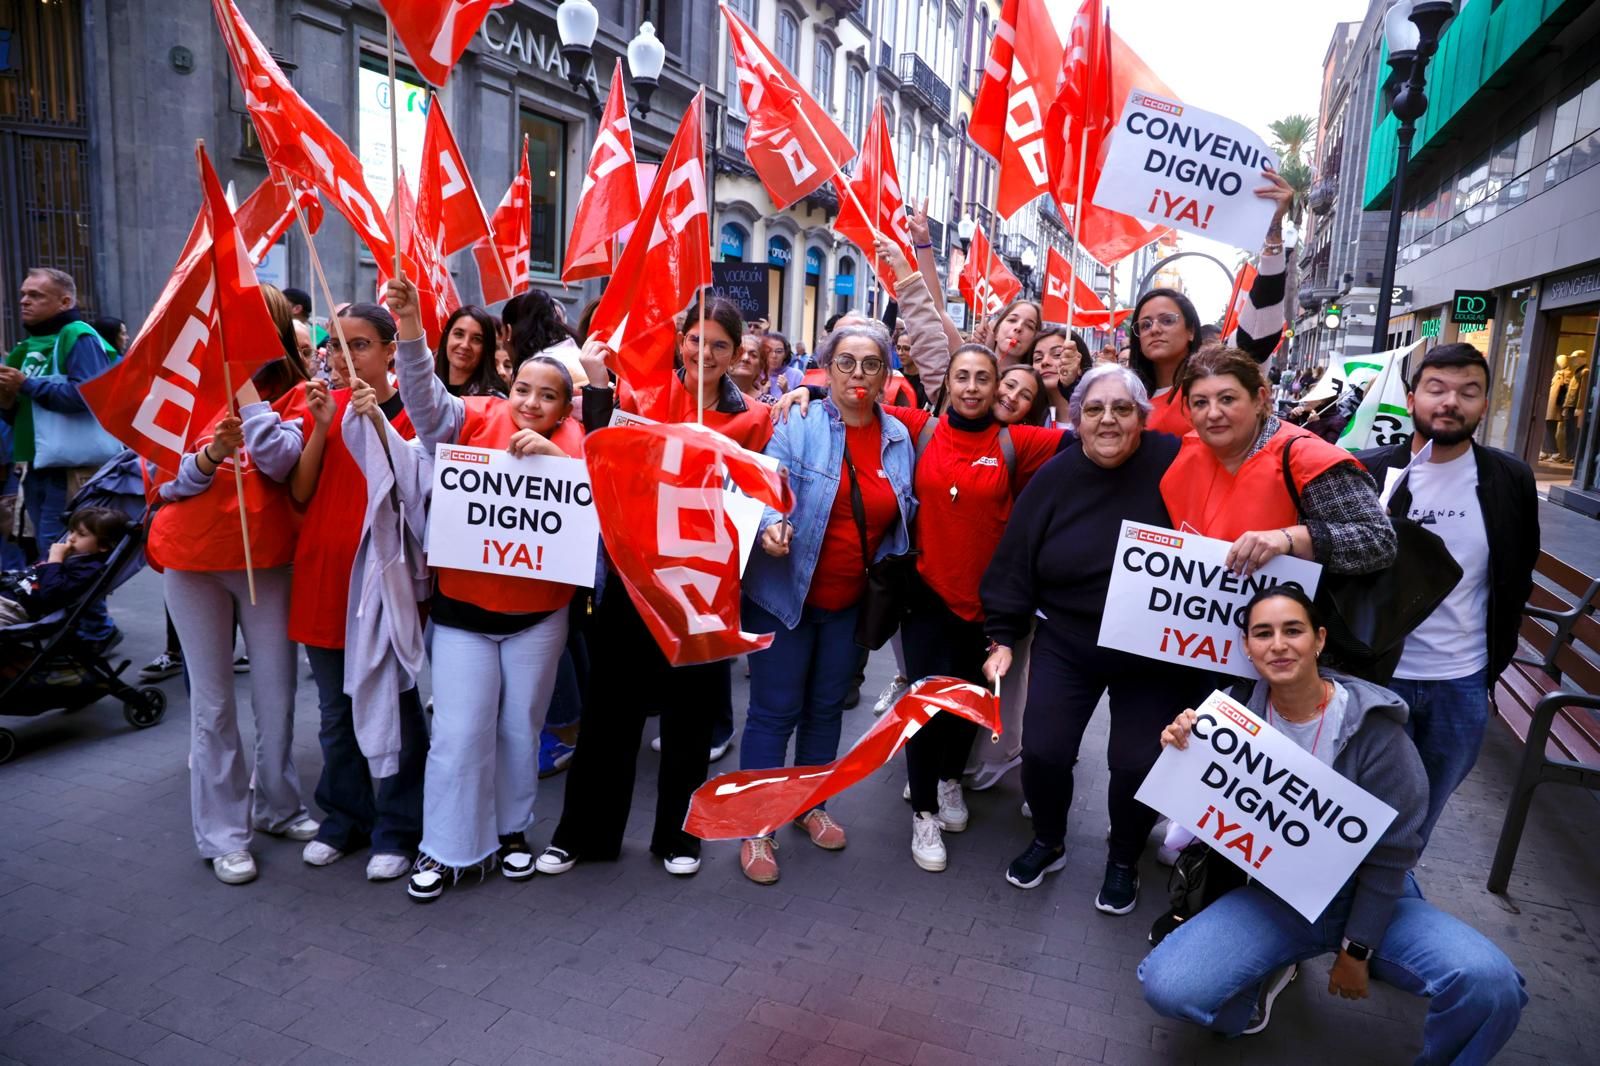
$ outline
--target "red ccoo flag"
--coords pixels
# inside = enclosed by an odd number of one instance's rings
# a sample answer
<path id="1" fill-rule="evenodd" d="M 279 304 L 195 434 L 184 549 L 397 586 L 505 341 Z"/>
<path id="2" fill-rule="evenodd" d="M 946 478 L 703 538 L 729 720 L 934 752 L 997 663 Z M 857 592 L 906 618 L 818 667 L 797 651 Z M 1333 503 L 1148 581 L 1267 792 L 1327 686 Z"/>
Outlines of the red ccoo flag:
<path id="1" fill-rule="evenodd" d="M 994 251 L 982 227 L 975 228 L 969 256 L 958 279 L 958 290 L 969 306 L 982 318 L 995 314 L 1022 292 L 1022 284 Z"/>
<path id="2" fill-rule="evenodd" d="M 1018 209 L 1050 189 L 1045 142 L 1045 117 L 1055 97 L 1063 50 L 1044 0 L 1005 0 L 968 127 L 969 139 L 999 162 L 997 209 L 1001 218 L 1010 218 Z"/>
<path id="3" fill-rule="evenodd" d="M 1072 319 L 1075 325 L 1105 328 L 1123 322 L 1131 313 L 1131 309 L 1122 309 L 1112 316 L 1099 295 L 1080 278 L 1075 276 L 1068 259 L 1052 247 L 1048 252 L 1041 312 L 1045 322 L 1065 322 L 1067 318 L 1067 292 L 1071 291 L 1073 300 Z"/>
<path id="4" fill-rule="evenodd" d="M 745 155 L 780 211 L 834 177 L 855 154 L 855 148 L 833 119 L 726 4 L 720 5 L 730 33 L 732 61 L 736 64 L 739 89 L 749 122 L 746 133 Z"/>
<path id="5" fill-rule="evenodd" d="M 244 241 L 205 151 L 196 149 L 203 194 L 201 209 L 172 275 L 126 356 L 106 371 L 79 387 L 84 399 L 104 428 L 153 465 L 175 476 L 182 456 L 228 403 L 222 367 L 225 359 L 236 382 L 247 383 L 257 368 L 283 356 L 277 330 L 261 293 Z"/>
<path id="6" fill-rule="evenodd" d="M 1046 158 L 1054 195 L 1060 204 L 1073 203 L 1077 199 L 1079 168 L 1098 174 L 1101 151 L 1115 124 L 1115 114 L 1120 102 L 1112 99 L 1113 82 L 1109 19 L 1103 0 L 1084 0 L 1070 27 L 1055 101 L 1048 111 L 1045 132 Z"/>
<path id="7" fill-rule="evenodd" d="M 1231 343 L 1230 339 L 1238 327 L 1241 313 L 1249 299 L 1249 295 L 1258 275 L 1258 270 L 1254 264 L 1246 262 L 1239 269 L 1235 277 L 1228 302 L 1221 335 L 1225 343 Z"/>
<path id="8" fill-rule="evenodd" d="M 389 218 L 409 262 L 416 265 L 408 276 L 418 288 L 419 311 L 429 347 L 436 346 L 441 338 L 446 319 L 461 303 L 450 272 L 442 256 L 420 223 L 419 210 L 403 174 L 391 200 Z M 392 263 L 380 261 L 377 265 L 379 296 L 392 276 Z"/>
<path id="9" fill-rule="evenodd" d="M 834 227 L 837 232 L 856 243 L 866 254 L 873 257 L 877 274 L 890 298 L 895 295 L 893 273 L 888 264 L 877 260 L 874 251 L 874 233 L 885 235 L 899 244 L 908 261 L 914 264 L 916 260 L 906 218 L 904 198 L 899 183 L 886 116 L 880 99 L 876 105 L 864 140 L 855 175 L 849 183 L 856 194 L 854 200 L 845 193 L 843 177 L 835 177 L 834 181 L 840 190 L 840 209 Z M 857 201 L 868 211 L 876 214 L 870 225 L 855 206 Z"/>
<path id="10" fill-rule="evenodd" d="M 274 175 L 269 177 L 243 202 L 235 213 L 236 222 L 252 263 L 259 265 L 271 248 L 295 220 L 296 216 L 288 187 L 291 182 L 296 190 L 302 212 L 306 215 L 307 225 L 313 234 L 320 228 L 323 212 L 320 200 L 312 187 L 304 182 Z"/>
<path id="11" fill-rule="evenodd" d="M 612 366 L 637 399 L 640 415 L 660 421 L 668 420 L 674 353 L 675 316 L 689 304 L 699 289 L 712 283 L 708 209 L 704 168 L 703 91 L 693 99 L 664 158 L 633 232 L 591 319 L 590 336 L 602 339 L 616 354 Z"/>
<path id="12" fill-rule="evenodd" d="M 418 72 L 433 85 L 443 86 L 451 70 L 465 50 L 491 9 L 509 5 L 513 0 L 379 0 Z"/>
<path id="13" fill-rule="evenodd" d="M 429 101 L 418 184 L 416 208 L 418 225 L 431 241 L 440 256 L 450 255 L 479 241 L 491 239 L 492 230 L 462 154 L 451 131 L 439 99 L 433 95 Z"/>
<path id="14" fill-rule="evenodd" d="M 628 111 L 620 57 L 616 65 L 599 131 L 587 169 L 561 275 L 564 283 L 611 274 L 619 233 L 638 219 L 642 210 L 633 137 Z"/>
<path id="15" fill-rule="evenodd" d="M 519 169 L 491 220 L 492 239 L 473 245 L 473 253 L 478 265 L 485 303 L 491 304 L 506 300 L 527 290 L 530 284 L 531 248 L 531 184 L 526 135 L 523 142 Z"/>

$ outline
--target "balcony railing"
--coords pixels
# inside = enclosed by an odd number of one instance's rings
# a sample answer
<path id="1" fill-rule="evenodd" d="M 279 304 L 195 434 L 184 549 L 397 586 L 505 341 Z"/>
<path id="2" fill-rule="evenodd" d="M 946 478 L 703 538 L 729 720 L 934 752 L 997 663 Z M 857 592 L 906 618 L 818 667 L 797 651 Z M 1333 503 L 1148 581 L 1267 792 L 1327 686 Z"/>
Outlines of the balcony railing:
<path id="1" fill-rule="evenodd" d="M 909 90 L 942 118 L 948 118 L 950 113 L 951 91 L 948 85 L 934 73 L 932 69 L 920 55 L 913 53 L 902 53 L 899 58 L 898 72 L 902 87 Z"/>

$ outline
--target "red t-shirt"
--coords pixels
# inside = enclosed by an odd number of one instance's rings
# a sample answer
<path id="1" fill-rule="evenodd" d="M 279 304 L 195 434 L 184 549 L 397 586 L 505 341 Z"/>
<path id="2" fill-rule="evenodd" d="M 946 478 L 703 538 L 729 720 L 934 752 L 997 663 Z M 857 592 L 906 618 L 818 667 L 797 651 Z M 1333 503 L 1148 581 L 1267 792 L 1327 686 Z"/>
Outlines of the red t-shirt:
<path id="1" fill-rule="evenodd" d="M 983 618 L 978 585 L 1002 536 L 1016 495 L 1029 478 L 1057 452 L 1064 430 L 1021 425 L 1009 426 L 1016 459 L 1015 486 L 1008 472 L 999 438 L 1000 424 L 993 423 L 979 431 L 954 430 L 947 418 L 942 418 L 916 464 L 914 487 L 919 506 L 914 529 L 920 576 L 956 615 L 974 622 Z M 918 409 L 888 407 L 884 410 L 907 425 L 914 445 L 932 414 Z"/>
<path id="2" fill-rule="evenodd" d="M 854 519 L 848 470 L 841 461 L 840 482 L 833 502 L 806 601 L 807 605 L 829 610 L 842 610 L 858 602 L 865 588 L 865 564 L 862 558 L 860 535 Z M 860 485 L 869 553 L 874 558 L 885 535 L 899 516 L 898 499 L 883 467 L 881 427 L 875 419 L 864 426 L 846 426 L 846 446 Z"/>

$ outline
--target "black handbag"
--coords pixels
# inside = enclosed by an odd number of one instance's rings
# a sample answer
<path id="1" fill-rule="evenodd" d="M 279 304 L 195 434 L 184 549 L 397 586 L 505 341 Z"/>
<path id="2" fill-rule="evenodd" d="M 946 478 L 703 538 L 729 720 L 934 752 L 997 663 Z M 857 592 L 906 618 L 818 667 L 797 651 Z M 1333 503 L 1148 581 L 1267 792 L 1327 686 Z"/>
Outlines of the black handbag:
<path id="1" fill-rule="evenodd" d="M 1334 574 L 1324 570 L 1315 600 L 1329 634 L 1325 651 L 1329 664 L 1356 677 L 1381 685 L 1388 685 L 1400 659 L 1406 637 L 1436 609 L 1460 581 L 1463 572 L 1442 539 L 1408 517 L 1388 516 L 1397 538 L 1397 553 L 1389 567 L 1371 574 Z M 1303 515 L 1301 499 L 1290 470 L 1290 443 L 1283 450 L 1283 476 L 1297 511 Z"/>
<path id="2" fill-rule="evenodd" d="M 1159 944 L 1170 932 L 1227 893 L 1247 883 L 1248 879 L 1242 870 L 1197 839 L 1179 852 L 1169 876 L 1170 909 L 1154 922 L 1149 933 L 1149 942 L 1153 945 Z"/>
<path id="3" fill-rule="evenodd" d="M 871 650 L 878 650 L 894 635 L 907 611 L 910 592 L 916 571 L 916 551 L 886 557 L 876 562 L 872 562 L 866 530 L 864 505 L 855 468 L 847 447 L 844 456 L 845 469 L 850 482 L 851 508 L 859 539 L 866 575 L 866 585 L 858 610 L 855 634 L 855 643 Z"/>

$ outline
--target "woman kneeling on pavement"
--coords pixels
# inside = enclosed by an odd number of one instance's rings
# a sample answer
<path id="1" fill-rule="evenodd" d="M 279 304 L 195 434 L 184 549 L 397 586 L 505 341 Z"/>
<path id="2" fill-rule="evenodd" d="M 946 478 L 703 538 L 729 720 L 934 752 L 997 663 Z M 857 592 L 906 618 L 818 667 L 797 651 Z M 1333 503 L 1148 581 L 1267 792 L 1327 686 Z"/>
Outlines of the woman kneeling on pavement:
<path id="1" fill-rule="evenodd" d="M 1230 1037 L 1264 1030 L 1274 1001 L 1292 980 L 1301 961 L 1336 952 L 1327 990 L 1348 999 L 1366 998 L 1372 976 L 1429 1000 L 1419 1063 L 1487 1063 L 1511 1038 L 1528 998 L 1521 975 L 1505 955 L 1482 934 L 1424 901 L 1411 871 L 1421 851 L 1420 829 L 1428 808 L 1429 787 L 1421 760 L 1404 729 L 1407 707 L 1389 690 L 1318 667 L 1326 636 L 1311 601 L 1295 586 L 1278 585 L 1258 593 L 1245 608 L 1245 647 L 1262 678 L 1254 686 L 1248 707 L 1310 754 L 1399 812 L 1372 850 L 1317 920 L 1310 921 L 1257 882 L 1235 889 L 1177 927 L 1140 963 L 1139 974 L 1147 1001 L 1160 1014 L 1201 1024 Z M 1160 734 L 1161 743 L 1185 748 L 1196 717 L 1187 709 Z"/>
<path id="2" fill-rule="evenodd" d="M 566 642 L 572 585 L 536 579 L 440 568 L 430 606 L 434 692 L 433 730 L 425 778 L 421 845 L 407 891 L 418 903 L 434 900 L 466 870 L 476 867 L 481 875 L 499 861 L 506 877 L 519 881 L 534 875 L 533 856 L 524 836 L 534 819 L 538 739 Z M 437 376 L 423 334 L 415 286 L 401 278 L 387 283 L 386 302 L 400 320 L 397 368 L 400 390 L 420 443 L 430 450 L 442 443 L 505 449 L 517 456 L 580 457 L 583 434 L 571 416 L 574 384 L 563 362 L 545 355 L 524 355 L 515 369 L 509 397 L 455 397 Z"/>
<path id="3" fill-rule="evenodd" d="M 869 565 L 882 557 L 906 553 L 915 505 L 911 483 L 913 457 L 909 431 L 877 404 L 889 372 L 888 331 L 875 324 L 839 326 L 822 341 L 816 357 L 829 376 L 829 399 L 780 424 L 766 450 L 786 468 L 796 501 L 788 520 L 769 507 L 763 516 L 759 547 L 744 575 L 744 627 L 751 632 L 774 632 L 773 645 L 750 656 L 750 705 L 740 749 L 740 769 L 782 767 L 791 735 L 795 737 L 795 765 L 820 766 L 837 758 L 844 702 L 854 676 L 859 649 L 855 641 L 856 621 Z M 778 879 L 775 839 L 769 834 L 744 841 L 740 865 L 751 880 L 768 885 Z M 834 851 L 846 846 L 845 832 L 820 805 L 797 821 L 817 846 Z"/>

